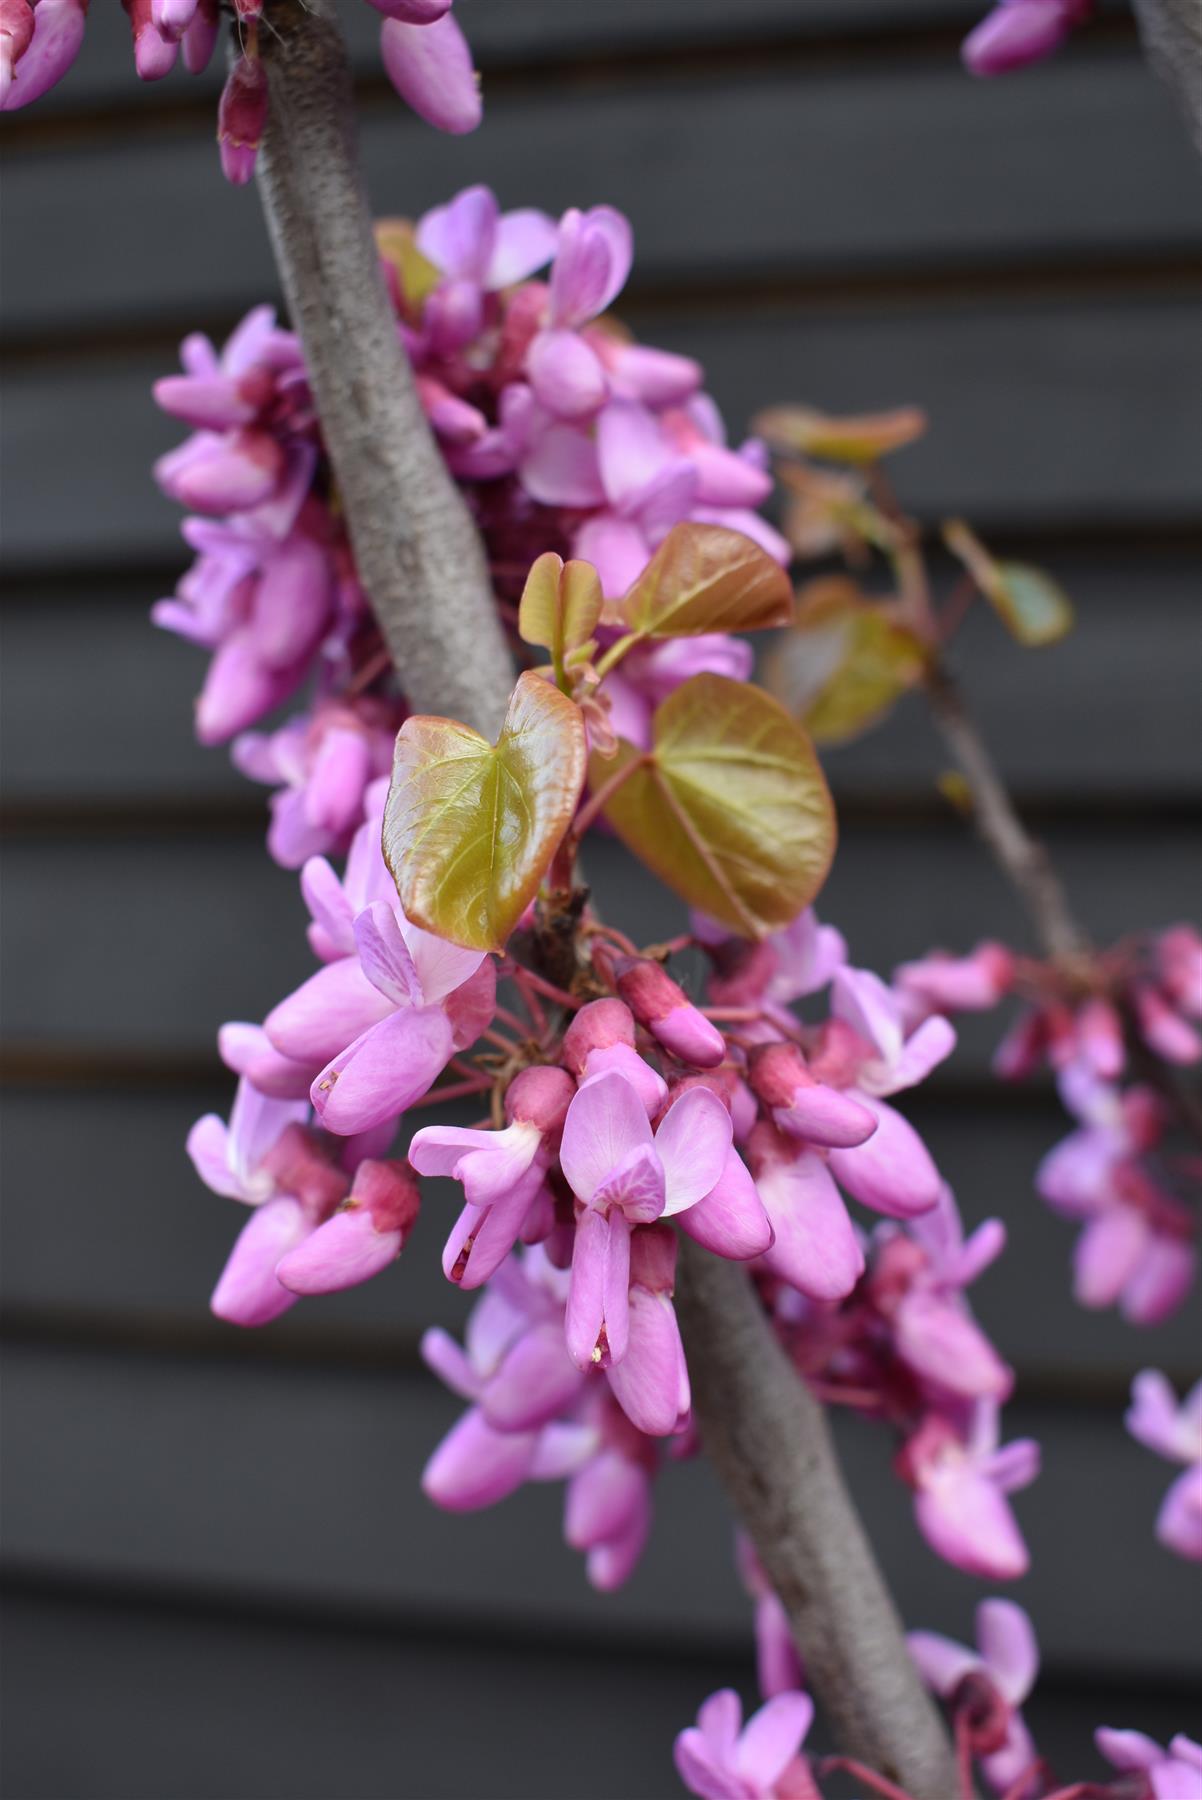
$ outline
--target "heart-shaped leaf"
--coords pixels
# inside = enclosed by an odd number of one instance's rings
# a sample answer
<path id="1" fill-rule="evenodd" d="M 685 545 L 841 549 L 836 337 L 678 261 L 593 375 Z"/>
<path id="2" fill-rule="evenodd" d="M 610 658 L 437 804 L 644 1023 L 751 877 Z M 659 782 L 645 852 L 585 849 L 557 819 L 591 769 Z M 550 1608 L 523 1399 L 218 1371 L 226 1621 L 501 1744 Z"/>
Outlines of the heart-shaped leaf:
<path id="1" fill-rule="evenodd" d="M 579 709 L 543 677 L 528 671 L 517 682 L 496 747 L 465 725 L 431 715 L 410 717 L 399 730 L 384 824 L 383 849 L 405 912 L 410 921 L 458 945 L 499 952 L 536 891 L 572 819 L 582 786 L 586 760 L 585 733 Z"/>
<path id="2" fill-rule="evenodd" d="M 622 600 L 607 615 L 608 620 L 639 636 L 677 636 L 759 629 L 788 623 L 793 615 L 793 594 L 787 574 L 769 554 L 745 534 L 715 525 L 685 522 L 674 526 Z"/>
<path id="3" fill-rule="evenodd" d="M 766 684 L 804 724 L 818 743 L 842 743 L 854 739 L 884 717 L 903 693 L 921 677 L 926 660 L 922 644 L 892 617 L 886 607 L 870 602 L 853 582 L 840 576 L 813 581 L 802 593 L 795 628 L 775 645 L 764 669 Z"/>
<path id="4" fill-rule="evenodd" d="M 677 894 L 742 935 L 758 938 L 790 922 L 814 897 L 828 874 L 837 833 L 831 796 L 808 736 L 776 701 L 758 689 L 717 675 L 703 673 L 683 683 L 657 709 L 653 723 L 653 748 L 645 753 L 620 740 L 616 758 L 594 759 L 591 780 L 597 790 L 625 767 L 630 773 L 603 810 L 618 836 Z"/>
<path id="5" fill-rule="evenodd" d="M 589 642 L 602 612 L 603 598 L 599 576 L 591 563 L 575 560 L 567 562 L 551 551 L 537 558 L 529 572 L 520 602 L 518 628 L 523 641 L 549 650 L 558 669 L 568 654 Z"/>
<path id="6" fill-rule="evenodd" d="M 963 562 L 984 596 L 988 599 L 1016 641 L 1027 647 L 1041 647 L 1059 641 L 1073 629 L 1074 619 L 1073 605 L 1061 587 L 1046 572 L 1025 563 L 997 561 L 963 521 L 952 521 L 944 525 L 943 535 L 949 549 Z"/>
<path id="7" fill-rule="evenodd" d="M 835 418 L 810 408 L 784 406 L 767 410 L 754 421 L 754 430 L 775 446 L 827 460 L 853 464 L 870 464 L 888 453 L 907 446 L 925 433 L 927 420 L 922 410 L 913 407 L 899 408 L 886 413 Z"/>

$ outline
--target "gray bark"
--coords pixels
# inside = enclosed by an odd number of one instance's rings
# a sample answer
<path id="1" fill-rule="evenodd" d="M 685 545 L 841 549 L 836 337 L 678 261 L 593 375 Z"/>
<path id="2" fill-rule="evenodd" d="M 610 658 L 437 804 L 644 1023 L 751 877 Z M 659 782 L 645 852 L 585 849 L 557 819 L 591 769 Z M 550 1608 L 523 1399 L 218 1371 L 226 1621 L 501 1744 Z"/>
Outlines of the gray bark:
<path id="1" fill-rule="evenodd" d="M 1202 152 L 1202 0 L 1133 0 L 1143 46 L 1152 68 L 1174 92 L 1185 115 L 1196 147 Z"/>
<path id="2" fill-rule="evenodd" d="M 842 1750 L 886 1776 L 920 1800 L 948 1800 L 960 1792 L 953 1754 L 940 1718 L 908 1655 L 900 1622 L 841 1472 L 824 1410 L 797 1377 L 772 1329 L 744 1268 L 715 1257 L 684 1237 L 680 1239 L 681 1280 L 676 1302 L 686 1349 L 695 1413 L 703 1443 L 784 1607 L 806 1668 L 807 1684 L 818 1698 Z"/>
<path id="3" fill-rule="evenodd" d="M 294 325 L 299 333 L 360 576 L 413 709 L 458 719 L 495 738 L 514 678 L 478 535 L 427 425 L 377 262 L 369 212 L 358 164 L 350 70 L 330 0 L 274 0 L 258 37 L 269 86 L 271 115 L 258 160 L 257 175 L 277 264 Z"/>

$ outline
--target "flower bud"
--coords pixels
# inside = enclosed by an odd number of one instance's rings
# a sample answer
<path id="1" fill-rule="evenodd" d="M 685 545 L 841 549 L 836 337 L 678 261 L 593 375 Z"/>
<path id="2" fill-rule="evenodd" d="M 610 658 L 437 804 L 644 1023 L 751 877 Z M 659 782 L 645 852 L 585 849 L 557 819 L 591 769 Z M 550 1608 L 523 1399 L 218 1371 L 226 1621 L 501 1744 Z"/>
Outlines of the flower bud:
<path id="1" fill-rule="evenodd" d="M 652 1292 L 670 1295 L 674 1292 L 677 1252 L 677 1241 L 673 1229 L 667 1225 L 654 1224 L 640 1227 L 633 1232 L 630 1243 L 630 1286 L 640 1285 Z"/>
<path id="2" fill-rule="evenodd" d="M 659 964 L 646 959 L 628 958 L 618 964 L 617 985 L 620 995 L 634 1014 L 671 1053 L 682 1061 L 703 1068 L 717 1066 L 725 1059 L 726 1047 L 722 1034 L 688 999 L 684 992 Z"/>
<path id="3" fill-rule="evenodd" d="M 561 1134 L 568 1107 L 576 1091 L 575 1083 L 565 1070 L 551 1066 L 535 1066 L 520 1071 L 510 1083 L 505 1096 L 505 1114 L 511 1123 L 529 1123 L 535 1125 L 546 1140 L 554 1142 Z"/>
<path id="4" fill-rule="evenodd" d="M 593 1050 L 610 1048 L 616 1045 L 634 1047 L 636 1034 L 633 1014 L 622 1000 L 606 998 L 588 1003 L 578 1011 L 564 1034 L 561 1059 L 565 1067 L 579 1078 L 585 1074 L 588 1057 Z"/>
<path id="5" fill-rule="evenodd" d="M 223 174 L 234 185 L 245 185 L 251 179 L 268 113 L 268 91 L 266 75 L 259 57 L 242 55 L 228 74 L 219 102 L 217 134 Z"/>
<path id="6" fill-rule="evenodd" d="M 754 1047 L 749 1059 L 749 1080 L 752 1090 L 770 1112 L 776 1125 L 791 1136 L 821 1145 L 848 1148 L 864 1143 L 876 1129 L 876 1119 L 867 1108 L 843 1093 L 816 1080 L 807 1067 L 801 1052 L 795 1045 L 782 1042 Z"/>
<path id="7" fill-rule="evenodd" d="M 406 1162 L 365 1160 L 358 1168 L 350 1195 L 339 1210 L 279 1261 L 276 1270 L 277 1279 L 293 1294 L 312 1295 L 341 1291 L 368 1279 L 396 1260 L 417 1218 L 420 1202 L 417 1178 Z"/>

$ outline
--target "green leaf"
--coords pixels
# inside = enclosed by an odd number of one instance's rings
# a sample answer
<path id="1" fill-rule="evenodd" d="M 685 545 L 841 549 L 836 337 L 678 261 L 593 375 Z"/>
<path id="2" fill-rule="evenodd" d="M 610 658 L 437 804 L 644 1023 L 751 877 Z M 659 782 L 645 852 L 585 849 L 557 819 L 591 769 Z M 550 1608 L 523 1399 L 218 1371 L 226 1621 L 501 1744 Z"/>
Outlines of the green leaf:
<path id="1" fill-rule="evenodd" d="M 942 534 L 948 547 L 965 565 L 982 593 L 988 599 L 1015 639 L 1026 647 L 1040 647 L 1059 641 L 1073 629 L 1074 611 L 1067 594 L 1047 573 L 1029 564 L 997 561 L 962 520 L 945 523 Z"/>
<path id="2" fill-rule="evenodd" d="M 895 622 L 886 607 L 869 602 L 854 583 L 839 576 L 813 582 L 803 593 L 794 629 L 775 646 L 765 665 L 765 685 L 802 721 L 818 743 L 842 744 L 856 738 L 887 715 L 901 695 L 921 678 L 926 660 L 923 646 L 913 634 Z"/>
<path id="3" fill-rule="evenodd" d="M 1073 606 L 1066 593 L 1051 577 L 1037 567 L 1017 562 L 1003 562 L 997 565 L 1000 578 L 997 590 L 988 596 L 1018 642 L 1029 647 L 1040 647 L 1059 641 L 1072 630 L 1074 622 Z"/>
<path id="4" fill-rule="evenodd" d="M 588 643 L 601 615 L 603 599 L 599 577 L 593 565 L 584 561 L 565 561 L 556 554 L 548 551 L 536 559 L 529 572 L 520 602 L 518 628 L 523 641 L 550 650 L 558 669 L 570 653 Z"/>
<path id="5" fill-rule="evenodd" d="M 585 733 L 579 709 L 542 676 L 528 671 L 518 679 L 496 747 L 470 728 L 443 718 L 415 715 L 404 722 L 398 735 L 383 831 L 384 854 L 408 919 L 437 935 L 466 947 L 499 952 L 535 893 L 573 817 L 586 769 Z"/>
<path id="6" fill-rule="evenodd" d="M 855 465 L 869 465 L 886 454 L 909 445 L 925 433 L 927 421 L 924 412 L 912 406 L 885 413 L 835 418 L 810 408 L 784 406 L 767 410 L 753 422 L 753 429 L 773 446 L 826 460 Z"/>
<path id="7" fill-rule="evenodd" d="M 686 523 L 675 525 L 623 599 L 607 611 L 606 619 L 641 637 L 679 636 L 758 629 L 787 624 L 793 616 L 793 594 L 787 574 L 771 556 L 745 534 L 715 525 Z"/>
<path id="8" fill-rule="evenodd" d="M 616 833 L 676 894 L 741 934 L 756 939 L 788 923 L 812 900 L 827 876 L 837 833 L 831 797 L 808 736 L 778 703 L 759 689 L 711 673 L 687 680 L 660 705 L 653 719 L 653 748 L 645 753 L 620 740 L 616 758 L 594 758 L 589 777 L 596 791 L 624 767 L 630 774 L 603 810 Z"/>

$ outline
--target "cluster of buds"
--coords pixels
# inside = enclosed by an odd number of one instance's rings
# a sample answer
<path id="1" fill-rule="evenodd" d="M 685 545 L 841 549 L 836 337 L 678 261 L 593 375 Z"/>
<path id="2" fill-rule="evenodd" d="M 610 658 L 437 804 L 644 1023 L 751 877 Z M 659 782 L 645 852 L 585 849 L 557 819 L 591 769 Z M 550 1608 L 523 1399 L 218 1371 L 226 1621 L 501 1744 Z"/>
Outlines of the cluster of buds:
<path id="1" fill-rule="evenodd" d="M 381 58 L 392 85 L 416 114 L 438 129 L 455 135 L 473 131 L 483 117 L 480 89 L 469 46 L 451 12 L 452 0 L 367 0 L 384 17 L 381 32 Z M 0 8 L 0 110 L 18 110 L 41 97 L 67 74 L 82 46 L 89 0 L 4 0 Z M 227 12 L 240 46 L 223 88 L 218 107 L 217 135 L 222 171 L 238 186 L 250 181 L 269 114 L 268 79 L 260 57 L 260 34 L 263 0 L 233 0 Z M 180 63 L 189 74 L 198 75 L 208 68 L 220 37 L 221 0 L 121 0 L 129 17 L 136 74 L 144 81 L 160 81 Z"/>
<path id="2" fill-rule="evenodd" d="M 940 952 L 896 970 L 895 981 L 911 1018 L 937 1008 L 940 1013 L 990 1009 L 1009 993 L 1023 997 L 1024 1009 L 997 1049 L 994 1068 L 1005 1079 L 1021 1079 L 1047 1064 L 1077 1128 L 1045 1157 L 1036 1176 L 1037 1189 L 1055 1211 L 1084 1225 L 1073 1258 L 1077 1301 L 1093 1308 L 1116 1306 L 1134 1324 L 1156 1324 L 1177 1310 L 1191 1287 L 1196 1261 L 1196 1216 L 1179 1191 L 1189 1166 L 1168 1154 L 1164 1143 L 1173 1118 L 1164 1098 L 1142 1080 L 1131 1081 L 1133 1057 L 1184 1066 L 1202 1059 L 1202 940 L 1190 925 L 1178 925 L 1148 939 L 1130 940 L 1068 971 L 1018 958 L 1000 944 L 986 943 L 960 959 Z"/>
<path id="3" fill-rule="evenodd" d="M 688 520 L 724 524 L 753 537 L 781 562 L 786 545 L 753 511 L 771 488 L 758 443 L 730 451 L 695 361 L 632 342 L 605 312 L 629 273 L 633 245 L 627 220 L 608 207 L 566 213 L 559 223 L 532 208 L 502 214 L 488 189 L 473 188 L 410 226 L 381 226 L 382 259 L 420 396 L 441 447 L 481 526 L 506 620 L 532 561 L 549 546 L 593 560 L 606 594 L 621 594 L 674 524 Z M 189 511 L 182 533 L 197 557 L 174 596 L 155 606 L 155 623 L 212 652 L 195 717 L 202 743 L 231 743 L 235 763 L 251 778 L 277 787 L 268 849 L 283 866 L 299 868 L 310 855 L 343 852 L 360 820 L 369 783 L 387 771 L 393 737 L 407 709 L 359 587 L 297 340 L 262 306 L 249 314 L 220 352 L 200 334 L 184 340 L 181 372 L 155 383 L 157 403 L 194 432 L 155 466 L 160 487 Z M 606 677 L 603 703 L 592 708 L 597 731 L 645 744 L 654 708 L 687 678 L 706 671 L 743 679 L 751 669 L 750 646 L 723 632 L 641 644 Z M 267 734 L 253 729 L 304 689 L 312 696 L 305 711 Z M 550 262 L 548 282 L 529 278 Z M 425 41 L 439 26 L 413 27 Z M 601 648 L 617 634 L 602 627 Z"/>

